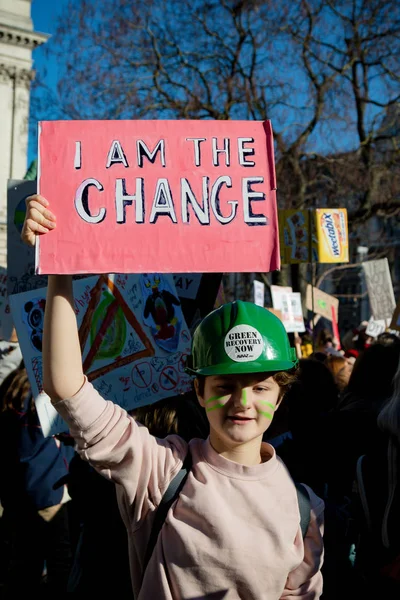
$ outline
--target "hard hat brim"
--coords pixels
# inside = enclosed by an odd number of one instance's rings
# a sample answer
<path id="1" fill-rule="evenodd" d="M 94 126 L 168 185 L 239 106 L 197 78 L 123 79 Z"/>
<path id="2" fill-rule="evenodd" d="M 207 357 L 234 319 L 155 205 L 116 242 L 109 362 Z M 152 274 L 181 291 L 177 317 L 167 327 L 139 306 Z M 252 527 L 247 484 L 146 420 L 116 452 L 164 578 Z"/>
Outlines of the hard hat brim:
<path id="1" fill-rule="evenodd" d="M 196 369 L 192 369 L 188 367 L 184 370 L 188 373 L 195 376 L 200 375 L 204 376 L 217 375 L 232 375 L 256 373 L 265 373 L 282 371 L 286 371 L 292 369 L 297 365 L 297 361 L 293 362 L 289 361 L 275 361 L 254 361 L 247 363 L 243 363 L 219 364 Z"/>

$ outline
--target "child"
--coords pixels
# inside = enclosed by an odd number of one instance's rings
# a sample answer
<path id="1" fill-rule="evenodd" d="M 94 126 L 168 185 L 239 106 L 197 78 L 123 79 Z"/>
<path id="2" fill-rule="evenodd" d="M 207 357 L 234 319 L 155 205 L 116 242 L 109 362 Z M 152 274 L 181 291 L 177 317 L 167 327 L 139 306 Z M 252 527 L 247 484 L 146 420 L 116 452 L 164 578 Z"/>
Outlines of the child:
<path id="1" fill-rule="evenodd" d="M 235 302 L 224 305 L 206 317 L 195 332 L 189 370 L 195 377 L 195 387 L 199 402 L 205 409 L 210 425 L 210 435 L 206 441 L 194 439 L 188 444 L 178 436 L 172 435 L 162 440 L 152 436 L 119 406 L 102 398 L 84 376 L 73 302 L 71 276 L 49 276 L 43 343 L 43 361 L 44 387 L 58 411 L 67 422 L 81 455 L 101 473 L 116 483 L 121 514 L 128 532 L 132 583 L 135 597 L 141 599 L 218 599 L 271 600 L 299 598 L 306 600 L 319 598 L 322 592 L 322 554 L 323 502 L 310 491 L 311 517 L 307 534 L 303 542 L 296 489 L 292 479 L 270 445 L 261 441 L 281 401 L 296 361 L 282 323 L 267 310 L 249 303 Z M 170 509 L 145 572 L 143 566 L 156 509 L 168 485 L 180 469 L 189 451 L 192 459 L 192 468 L 178 499 Z M 48 210 L 49 202 L 38 195 L 27 199 L 27 212 L 22 234 L 23 240 L 32 245 L 37 234 L 44 234 L 56 226 L 55 216 Z"/>

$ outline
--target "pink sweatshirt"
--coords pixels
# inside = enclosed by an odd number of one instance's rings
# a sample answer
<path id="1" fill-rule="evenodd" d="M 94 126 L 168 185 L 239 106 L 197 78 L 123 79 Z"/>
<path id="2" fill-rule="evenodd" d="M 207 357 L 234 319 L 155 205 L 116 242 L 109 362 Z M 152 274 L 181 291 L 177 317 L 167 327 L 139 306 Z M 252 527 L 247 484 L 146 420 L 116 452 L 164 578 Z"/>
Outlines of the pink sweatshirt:
<path id="1" fill-rule="evenodd" d="M 188 450 L 186 442 L 174 434 L 163 440 L 152 437 L 146 428 L 138 424 L 119 406 L 102 398 L 87 381 L 73 398 L 56 403 L 55 407 L 67 422 L 76 441 L 79 453 L 102 474 L 116 483 L 121 514 L 128 531 L 130 561 L 134 595 L 141 600 L 195 600 L 207 598 L 215 600 L 264 600 L 295 599 L 309 600 L 319 598 L 322 592 L 322 576 L 320 571 L 323 553 L 323 501 L 310 491 L 312 507 L 309 529 L 303 544 L 296 490 L 288 472 L 269 444 L 262 445 L 263 464 L 255 466 L 244 466 L 225 459 L 215 452 L 208 441 L 193 439 L 189 445 L 193 466 L 179 497 L 168 513 L 141 587 L 142 567 L 155 511 L 169 483 L 180 469 Z"/>

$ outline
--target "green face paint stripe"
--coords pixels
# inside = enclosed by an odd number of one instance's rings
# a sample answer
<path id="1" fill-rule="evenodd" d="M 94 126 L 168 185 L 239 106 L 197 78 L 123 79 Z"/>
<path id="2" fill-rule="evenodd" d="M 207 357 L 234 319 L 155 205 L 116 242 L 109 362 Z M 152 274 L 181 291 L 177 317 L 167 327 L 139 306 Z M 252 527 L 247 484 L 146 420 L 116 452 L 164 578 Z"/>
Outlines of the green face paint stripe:
<path id="1" fill-rule="evenodd" d="M 273 410 L 275 410 L 275 406 L 273 404 L 266 401 L 263 401 L 260 403 L 269 407 Z"/>
<path id="2" fill-rule="evenodd" d="M 222 404 L 218 404 L 210 408 L 206 409 L 206 411 L 207 413 L 219 408 L 223 408 L 225 406 Z"/>
<path id="3" fill-rule="evenodd" d="M 213 397 L 212 397 L 205 402 L 206 405 L 214 401 L 219 400 L 224 397 L 226 396 L 215 396 Z"/>
<path id="4" fill-rule="evenodd" d="M 260 411 L 260 414 L 272 420 L 273 419 L 273 415 L 272 415 L 269 413 Z"/>
<path id="5" fill-rule="evenodd" d="M 243 389 L 242 394 L 242 400 L 243 406 L 246 406 L 247 402 L 247 398 L 246 389 Z"/>

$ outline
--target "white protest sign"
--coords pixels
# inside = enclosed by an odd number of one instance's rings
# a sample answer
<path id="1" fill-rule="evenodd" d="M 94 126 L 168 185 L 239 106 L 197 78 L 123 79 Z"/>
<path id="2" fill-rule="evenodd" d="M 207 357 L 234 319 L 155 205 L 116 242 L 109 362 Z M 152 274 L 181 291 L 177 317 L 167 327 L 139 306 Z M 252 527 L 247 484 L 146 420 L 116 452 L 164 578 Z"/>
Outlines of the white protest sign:
<path id="1" fill-rule="evenodd" d="M 289 286 L 285 286 L 271 285 L 270 290 L 272 299 L 273 307 L 278 310 L 282 310 L 282 295 L 284 294 L 291 293 L 293 288 Z"/>
<path id="2" fill-rule="evenodd" d="M 385 258 L 383 259 L 363 262 L 362 265 L 364 270 L 367 286 L 372 315 L 375 321 L 388 319 L 392 318 L 396 305 L 391 277 L 388 260 Z"/>
<path id="3" fill-rule="evenodd" d="M 292 292 L 292 287 L 275 286 L 271 286 L 271 294 L 274 308 L 281 311 L 282 316 L 281 319 L 288 333 L 299 332 L 304 332 L 305 328 L 302 309 L 301 298 L 301 294 L 297 292 Z"/>
<path id="4" fill-rule="evenodd" d="M 292 332 L 304 332 L 305 330 L 301 301 L 301 294 L 297 292 L 293 292 L 282 295 L 282 318 L 285 328 L 288 333 Z"/>
<path id="5" fill-rule="evenodd" d="M 293 292 L 290 296 L 289 301 L 290 299 L 291 313 L 291 329 L 286 331 L 299 332 L 304 332 L 305 328 L 303 314 L 301 298 L 301 294 L 298 292 Z"/>
<path id="6" fill-rule="evenodd" d="M 254 302 L 256 305 L 264 307 L 265 289 L 265 285 L 264 283 L 257 280 L 254 280 L 253 284 L 254 286 Z"/>
<path id="7" fill-rule="evenodd" d="M 147 405 L 162 399 L 190 391 L 191 379 L 185 372 L 185 358 L 190 353 L 191 335 L 183 315 L 171 275 L 145 274 L 139 275 L 108 275 L 94 276 L 73 282 L 75 308 L 83 359 L 83 370 L 100 394 L 128 410 Z M 43 321 L 46 299 L 46 287 L 10 296 L 10 303 L 21 349 L 35 399 L 42 393 L 42 348 Z M 37 408 L 42 427 L 49 435 L 60 432 L 60 422 L 55 417 L 47 398 L 41 394 Z"/>
<path id="8" fill-rule="evenodd" d="M 389 324 L 390 320 L 375 320 L 371 318 L 368 323 L 368 325 L 366 329 L 366 335 L 372 337 L 377 338 L 380 334 L 384 333 Z"/>

